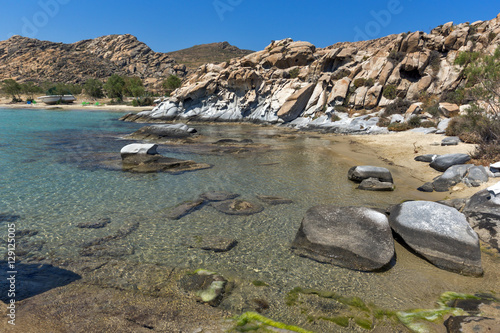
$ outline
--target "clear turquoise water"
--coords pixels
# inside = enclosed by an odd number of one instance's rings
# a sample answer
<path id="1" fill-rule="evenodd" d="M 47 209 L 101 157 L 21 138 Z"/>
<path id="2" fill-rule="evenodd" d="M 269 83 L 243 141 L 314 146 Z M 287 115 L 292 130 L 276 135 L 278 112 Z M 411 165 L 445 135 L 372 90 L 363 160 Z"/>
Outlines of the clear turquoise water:
<path id="1" fill-rule="evenodd" d="M 213 168 L 179 174 L 134 174 L 103 168 L 96 161 L 109 157 L 118 158 L 120 148 L 130 142 L 120 137 L 145 125 L 118 122 L 119 113 L 72 111 L 0 110 L 0 213 L 19 215 L 17 230 L 30 229 L 40 231 L 32 240 L 45 242 L 39 256 L 62 258 L 78 258 L 83 243 L 112 233 L 127 223 L 139 221 L 139 230 L 116 243 L 134 248 L 136 252 L 121 259 L 134 261 L 172 265 L 193 269 L 204 268 L 217 271 L 237 279 L 262 280 L 286 292 L 297 285 L 335 291 L 347 296 L 358 296 L 382 306 L 394 308 L 430 305 L 440 293 L 450 290 L 461 292 L 498 289 L 492 260 L 484 258 L 486 276 L 480 280 L 442 271 L 409 253 L 397 244 L 397 265 L 385 273 L 362 273 L 319 263 L 292 255 L 290 246 L 306 209 L 318 204 L 359 205 L 382 207 L 408 199 L 420 198 L 412 183 L 405 183 L 403 170 L 393 170 L 399 187 L 394 193 L 378 193 L 357 191 L 346 176 L 350 166 L 365 162 L 362 155 L 345 155 L 345 146 L 335 142 L 335 138 L 315 137 L 309 132 L 290 139 L 276 139 L 271 136 L 280 133 L 280 129 L 247 125 L 196 125 L 197 130 L 213 142 L 221 138 L 249 138 L 272 147 L 269 151 L 253 154 L 226 155 L 193 153 L 191 149 L 177 146 L 161 146 L 158 151 L 164 155 L 212 164 Z M 286 197 L 294 201 L 292 205 L 266 206 L 264 212 L 251 216 L 227 216 L 208 206 L 176 221 L 166 220 L 165 215 L 169 208 L 183 201 L 197 198 L 199 194 L 210 190 L 223 190 L 238 193 L 245 199 L 256 201 L 255 195 L 262 194 Z M 237 239 L 239 244 L 228 253 L 215 253 L 186 247 L 186 239 L 196 235 L 222 236 Z M 109 217 L 113 221 L 108 227 L 98 230 L 78 229 L 76 224 Z M 5 238 L 8 230 L 0 224 L 0 237 Z"/>

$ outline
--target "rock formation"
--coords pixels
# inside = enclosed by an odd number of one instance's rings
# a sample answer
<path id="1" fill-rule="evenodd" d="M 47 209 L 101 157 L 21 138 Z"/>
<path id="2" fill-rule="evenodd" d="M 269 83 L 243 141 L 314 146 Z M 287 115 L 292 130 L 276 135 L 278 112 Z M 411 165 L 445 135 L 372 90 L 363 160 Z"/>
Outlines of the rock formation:
<path id="1" fill-rule="evenodd" d="M 29 81 L 40 83 L 46 81 L 70 83 L 83 83 L 90 78 L 103 80 L 114 74 L 140 77 L 148 87 L 173 74 L 182 77 L 186 75 L 186 67 L 176 63 L 174 59 L 164 53 L 154 52 L 146 45 L 130 34 L 124 35 L 110 35 L 69 44 L 57 43 L 16 36 L 4 41 L 0 41 L 0 80 L 12 78 L 20 82 Z"/>
<path id="2" fill-rule="evenodd" d="M 500 43 L 500 15 L 492 20 L 454 25 L 450 22 L 434 29 L 428 34 L 422 32 L 404 33 L 373 40 L 352 43 L 344 42 L 320 49 L 309 43 L 286 39 L 273 42 L 263 50 L 225 63 L 203 65 L 168 99 L 152 110 L 139 114 L 139 118 L 171 120 L 175 118 L 218 121 L 289 122 L 321 126 L 343 117 L 342 106 L 357 110 L 377 110 L 392 103 L 397 96 L 416 102 L 422 93 L 437 96 L 465 85 L 459 66 L 454 65 L 454 61 L 460 51 L 476 51 L 491 54 Z M 366 118 L 352 129 L 358 132 L 367 131 L 376 125 L 378 120 L 375 116 L 369 124 Z M 442 103 L 441 108 L 445 116 L 454 116 L 459 112 L 455 106 Z M 344 120 L 348 126 L 351 120 Z M 337 131 L 332 125 L 330 130 Z"/>

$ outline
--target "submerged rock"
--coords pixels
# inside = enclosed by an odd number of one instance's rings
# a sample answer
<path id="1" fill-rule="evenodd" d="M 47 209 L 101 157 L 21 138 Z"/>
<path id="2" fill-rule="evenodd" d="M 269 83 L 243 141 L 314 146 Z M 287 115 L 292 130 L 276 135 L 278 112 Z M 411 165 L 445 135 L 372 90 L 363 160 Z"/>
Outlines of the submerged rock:
<path id="1" fill-rule="evenodd" d="M 382 167 L 368 166 L 353 166 L 348 172 L 348 179 L 353 181 L 360 182 L 364 180 L 364 179 L 373 178 L 377 179 L 382 182 L 388 182 L 393 183 L 393 179 L 391 173 L 388 169 Z"/>
<path id="2" fill-rule="evenodd" d="M 197 133 L 196 129 L 188 127 L 186 124 L 178 123 L 180 124 L 163 124 L 146 126 L 131 134 L 131 137 L 140 137 L 144 139 L 158 139 L 163 138 L 180 139 L 189 137 L 196 133 Z"/>
<path id="3" fill-rule="evenodd" d="M 195 296 L 199 302 L 206 303 L 212 306 L 218 306 L 222 300 L 227 280 L 218 274 L 204 270 L 197 270 L 192 274 L 184 276 L 179 282 L 180 288 Z"/>
<path id="4" fill-rule="evenodd" d="M 111 219 L 109 218 L 101 218 L 96 221 L 84 222 L 78 224 L 77 226 L 78 228 L 91 229 L 97 229 L 106 227 L 110 222 L 111 224 Z"/>
<path id="5" fill-rule="evenodd" d="M 122 170 L 127 171 L 141 173 L 166 172 L 177 173 L 188 171 L 191 171 L 210 168 L 210 165 L 203 163 L 198 163 L 188 160 L 182 160 L 163 156 L 158 154 L 154 155 L 146 154 L 133 154 L 131 155 L 122 156 Z"/>
<path id="6" fill-rule="evenodd" d="M 177 220 L 189 214 L 198 209 L 203 205 L 204 201 L 203 199 L 198 199 L 200 200 L 191 201 L 187 201 L 182 203 L 171 209 L 169 213 L 167 215 L 168 218 L 172 220 Z"/>
<path id="7" fill-rule="evenodd" d="M 481 276 L 483 272 L 481 264 L 481 254 L 478 235 L 471 228 L 464 215 L 453 208 L 433 202 L 425 201 L 411 201 L 393 207 L 390 213 L 389 222 L 394 231 L 399 234 L 408 245 L 439 268 L 466 275 Z"/>
<path id="8" fill-rule="evenodd" d="M 342 207 L 322 205 L 310 208 L 307 212 L 292 244 L 292 248 L 296 254 L 314 259 L 318 261 L 332 264 L 351 269 L 366 271 L 378 270 L 389 264 L 394 256 L 394 244 L 387 217 L 383 214 L 372 209 L 361 207 Z"/>
<path id="9" fill-rule="evenodd" d="M 188 245 L 191 248 L 197 248 L 209 251 L 218 252 L 226 252 L 230 250 L 236 246 L 238 242 L 234 239 L 204 235 L 193 236 Z"/>
<path id="10" fill-rule="evenodd" d="M 200 195 L 200 198 L 205 200 L 208 201 L 224 201 L 233 199 L 240 196 L 241 195 L 233 193 L 222 191 L 209 191 L 211 192 L 206 192 Z"/>
<path id="11" fill-rule="evenodd" d="M 216 209 L 226 214 L 233 215 L 252 215 L 260 212 L 264 210 L 263 206 L 259 204 L 253 203 L 247 201 L 236 199 L 238 200 L 230 200 L 218 202 L 212 202 L 211 205 Z"/>
<path id="12" fill-rule="evenodd" d="M 382 182 L 375 178 L 367 178 L 369 179 L 364 179 L 357 188 L 358 189 L 362 190 L 379 191 L 394 191 L 394 184 L 390 182 Z"/>
<path id="13" fill-rule="evenodd" d="M 471 158 L 468 154 L 456 153 L 458 154 L 449 154 L 441 155 L 435 158 L 430 165 L 433 168 L 438 171 L 444 172 L 445 171 L 450 167 L 454 165 L 458 165 L 467 163 Z"/>
<path id="14" fill-rule="evenodd" d="M 263 202 L 272 205 L 289 204 L 293 203 L 293 201 L 289 199 L 284 198 L 275 196 L 259 195 L 256 196 L 256 197 Z"/>

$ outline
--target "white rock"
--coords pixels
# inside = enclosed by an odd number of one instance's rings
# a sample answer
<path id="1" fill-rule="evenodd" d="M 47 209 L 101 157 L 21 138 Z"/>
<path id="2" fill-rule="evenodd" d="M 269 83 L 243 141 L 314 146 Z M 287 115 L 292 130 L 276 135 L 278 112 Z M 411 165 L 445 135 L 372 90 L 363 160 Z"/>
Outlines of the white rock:
<path id="1" fill-rule="evenodd" d="M 154 144 L 130 144 L 128 145 L 123 147 L 120 152 L 122 155 L 127 154 L 148 154 L 153 155 L 157 154 L 156 148 L 157 150 L 158 145 Z"/>

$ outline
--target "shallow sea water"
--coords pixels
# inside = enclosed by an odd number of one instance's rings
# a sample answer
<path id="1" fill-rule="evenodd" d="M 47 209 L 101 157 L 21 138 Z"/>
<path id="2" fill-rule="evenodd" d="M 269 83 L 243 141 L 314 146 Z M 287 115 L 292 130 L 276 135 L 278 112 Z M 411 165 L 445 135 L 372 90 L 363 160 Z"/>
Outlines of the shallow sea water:
<path id="1" fill-rule="evenodd" d="M 165 173 L 135 174 L 103 168 L 95 162 L 104 156 L 119 157 L 119 149 L 130 141 L 120 138 L 145 125 L 119 122 L 120 113 L 72 111 L 0 110 L 0 213 L 19 215 L 17 230 L 30 229 L 40 231 L 31 239 L 45 242 L 39 256 L 76 259 L 83 243 L 112 233 L 125 224 L 139 221 L 139 229 L 117 243 L 134 248 L 134 254 L 121 258 L 130 261 L 162 264 L 192 269 L 205 268 L 235 279 L 264 281 L 284 294 L 296 286 L 334 291 L 345 296 L 356 296 L 382 307 L 397 309 L 431 307 L 438 296 L 445 291 L 468 292 L 499 292 L 498 260 L 483 254 L 485 276 L 481 279 L 461 276 L 438 269 L 396 244 L 397 261 L 394 267 L 383 273 L 357 272 L 299 257 L 291 253 L 290 245 L 307 209 L 318 204 L 353 205 L 383 208 L 403 200 L 423 198 L 411 180 L 406 180 L 404 171 L 393 169 L 398 188 L 392 193 L 379 193 L 355 190 L 355 184 L 347 180 L 347 171 L 352 165 L 374 163 L 366 154 L 350 152 L 348 143 L 337 142 L 335 137 L 316 136 L 312 133 L 301 133 L 291 136 L 279 136 L 283 130 L 271 126 L 198 124 L 193 126 L 211 142 L 223 138 L 242 139 L 247 138 L 269 146 L 270 150 L 248 154 L 214 154 L 196 153 L 182 146 L 160 146 L 158 151 L 167 156 L 211 164 L 213 168 L 174 175 Z M 174 222 L 164 217 L 170 208 L 186 200 L 196 199 L 202 192 L 221 190 L 238 193 L 242 198 L 257 202 L 256 194 L 278 196 L 294 200 L 293 204 L 272 206 L 264 204 L 265 211 L 251 216 L 229 216 L 207 206 Z M 228 253 L 216 253 L 186 247 L 186 240 L 197 235 L 220 236 L 237 239 L 239 244 Z M 110 218 L 112 222 L 106 228 L 94 230 L 76 228 L 77 223 L 94 221 L 100 218 Z M 0 238 L 7 238 L 6 222 L 0 225 Z"/>

